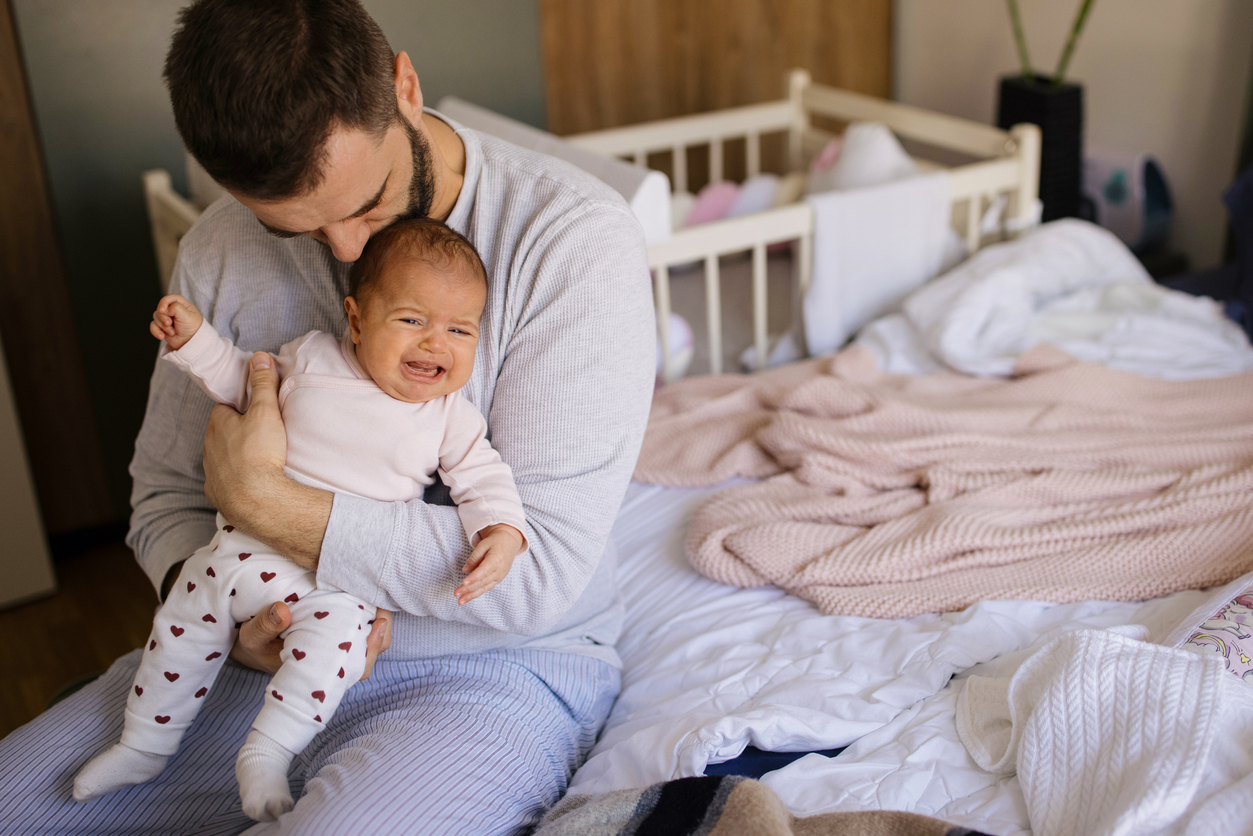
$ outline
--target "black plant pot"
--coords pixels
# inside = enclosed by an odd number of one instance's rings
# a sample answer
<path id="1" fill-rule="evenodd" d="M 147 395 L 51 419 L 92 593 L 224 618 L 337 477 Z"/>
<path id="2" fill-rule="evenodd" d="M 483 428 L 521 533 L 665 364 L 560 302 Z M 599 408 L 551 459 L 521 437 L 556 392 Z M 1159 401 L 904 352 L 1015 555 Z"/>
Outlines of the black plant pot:
<path id="1" fill-rule="evenodd" d="M 1048 77 L 1010 76 L 1000 80 L 997 120 L 998 126 L 1004 130 L 1023 122 L 1039 125 L 1042 133 L 1041 162 L 1039 196 L 1043 203 L 1043 221 L 1080 215 L 1083 160 L 1083 87 L 1073 84 L 1054 85 Z"/>

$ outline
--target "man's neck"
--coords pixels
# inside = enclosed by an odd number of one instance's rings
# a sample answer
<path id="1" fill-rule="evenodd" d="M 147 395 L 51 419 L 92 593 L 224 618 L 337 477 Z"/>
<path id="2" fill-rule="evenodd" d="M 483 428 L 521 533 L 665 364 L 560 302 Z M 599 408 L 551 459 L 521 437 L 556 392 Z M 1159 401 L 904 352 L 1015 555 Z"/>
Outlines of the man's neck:
<path id="1" fill-rule="evenodd" d="M 425 112 L 422 117 L 432 140 L 432 153 L 436 166 L 436 192 L 430 213 L 431 217 L 444 221 L 448 219 L 459 197 L 464 180 L 466 156 L 464 143 L 452 128 L 442 120 Z"/>

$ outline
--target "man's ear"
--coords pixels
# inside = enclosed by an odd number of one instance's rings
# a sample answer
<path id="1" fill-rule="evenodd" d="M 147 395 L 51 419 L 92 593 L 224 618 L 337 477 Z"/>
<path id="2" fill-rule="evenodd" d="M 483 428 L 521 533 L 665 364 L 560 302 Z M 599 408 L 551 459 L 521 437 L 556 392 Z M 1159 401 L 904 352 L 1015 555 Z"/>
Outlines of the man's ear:
<path id="1" fill-rule="evenodd" d="M 361 325 L 361 314 L 359 305 L 354 297 L 349 296 L 344 299 L 344 305 L 348 318 L 352 342 L 356 345 L 360 345 Z"/>
<path id="2" fill-rule="evenodd" d="M 396 88 L 398 103 L 402 113 L 412 122 L 416 121 L 422 115 L 423 99 L 417 74 L 406 52 L 399 52 L 394 60 L 394 83 Z"/>

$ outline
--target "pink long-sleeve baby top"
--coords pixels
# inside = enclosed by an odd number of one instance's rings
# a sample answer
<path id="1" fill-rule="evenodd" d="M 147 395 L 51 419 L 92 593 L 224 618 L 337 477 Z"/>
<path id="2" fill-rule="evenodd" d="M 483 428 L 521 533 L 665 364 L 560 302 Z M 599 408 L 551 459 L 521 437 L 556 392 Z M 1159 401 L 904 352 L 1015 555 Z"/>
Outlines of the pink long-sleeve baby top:
<path id="1" fill-rule="evenodd" d="M 471 544 L 477 544 L 479 531 L 490 525 L 504 523 L 524 531 L 524 513 L 512 473 L 486 439 L 486 422 L 477 409 L 457 392 L 422 403 L 401 402 L 382 391 L 359 364 L 349 335 L 339 339 L 318 330 L 283 345 L 275 358 L 281 379 L 279 400 L 288 439 L 287 473 L 307 485 L 382 501 L 404 501 L 421 497 L 437 471 L 456 502 L 462 525 Z M 217 333 L 206 321 L 182 348 L 173 352 L 163 343 L 161 356 L 189 374 L 215 401 L 244 412 L 249 402 L 249 365 L 251 356 Z"/>

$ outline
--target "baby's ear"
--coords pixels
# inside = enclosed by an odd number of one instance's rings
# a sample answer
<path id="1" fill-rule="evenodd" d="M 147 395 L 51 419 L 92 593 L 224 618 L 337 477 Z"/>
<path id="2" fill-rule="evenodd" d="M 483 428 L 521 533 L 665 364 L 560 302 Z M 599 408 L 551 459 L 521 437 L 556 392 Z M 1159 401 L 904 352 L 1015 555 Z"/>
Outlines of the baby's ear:
<path id="1" fill-rule="evenodd" d="M 344 300 L 344 307 L 348 317 L 350 331 L 352 340 L 354 344 L 360 344 L 361 322 L 360 308 L 355 298 L 351 296 L 347 296 Z"/>

